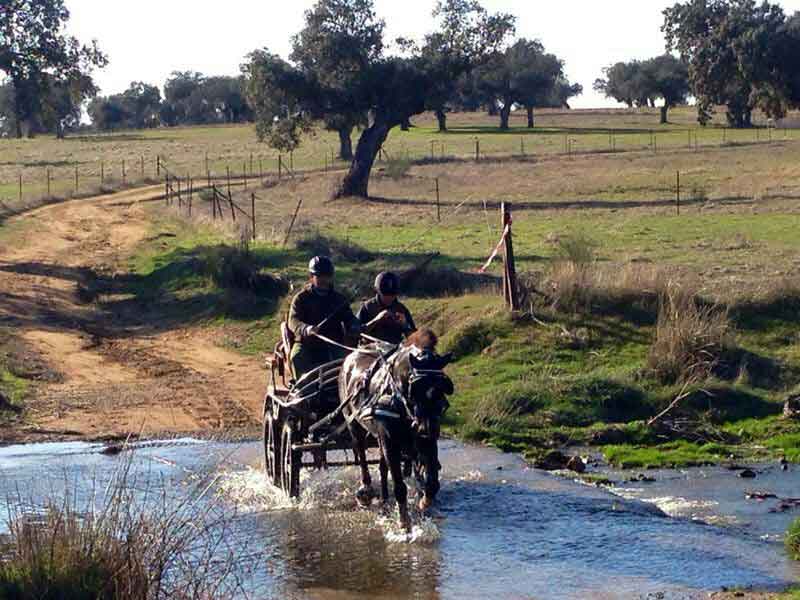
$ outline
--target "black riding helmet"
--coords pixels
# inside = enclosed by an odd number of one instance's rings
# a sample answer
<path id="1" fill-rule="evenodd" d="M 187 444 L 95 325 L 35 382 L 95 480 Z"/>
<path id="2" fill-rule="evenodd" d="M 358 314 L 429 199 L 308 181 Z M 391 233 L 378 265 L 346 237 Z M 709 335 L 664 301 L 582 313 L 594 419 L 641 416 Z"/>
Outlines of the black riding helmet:
<path id="1" fill-rule="evenodd" d="M 399 278 L 395 273 L 389 272 L 381 272 L 376 278 L 374 286 L 376 292 L 386 295 L 398 295 L 400 290 L 400 283 Z"/>
<path id="2" fill-rule="evenodd" d="M 310 260 L 308 268 L 311 275 L 320 276 L 334 276 L 334 265 L 330 258 L 326 256 L 315 256 Z"/>

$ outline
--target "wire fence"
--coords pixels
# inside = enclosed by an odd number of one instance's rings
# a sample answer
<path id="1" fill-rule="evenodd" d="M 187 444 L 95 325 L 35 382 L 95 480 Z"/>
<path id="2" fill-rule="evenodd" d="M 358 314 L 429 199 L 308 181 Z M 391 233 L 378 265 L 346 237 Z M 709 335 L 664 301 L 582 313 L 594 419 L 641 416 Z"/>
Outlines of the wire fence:
<path id="1" fill-rule="evenodd" d="M 140 154 L 67 166 L 60 164 L 21 169 L 11 182 L 6 174 L 0 184 L 0 219 L 36 206 L 62 200 L 112 192 L 137 186 L 162 183 L 166 177 L 174 181 L 166 195 L 179 197 L 182 206 L 188 180 L 194 191 L 211 188 L 215 183 L 229 198 L 231 187 L 259 187 L 265 180 L 278 181 L 301 174 L 328 173 L 345 170 L 349 163 L 338 158 L 333 148 L 326 147 L 317 155 L 305 153 L 300 161 L 296 161 L 295 154 L 259 154 L 252 152 L 236 161 L 214 156 L 208 151 L 171 160 L 159 153 L 152 155 Z M 548 156 L 574 158 L 595 154 L 693 152 L 740 146 L 782 143 L 798 139 L 794 129 L 773 127 L 744 129 L 716 127 L 704 129 L 587 129 L 564 133 L 558 128 L 527 134 L 515 129 L 504 135 L 493 133 L 473 136 L 455 133 L 422 140 L 418 134 L 389 139 L 377 154 L 378 165 L 400 161 L 418 164 L 465 161 L 493 161 L 534 159 Z M 436 189 L 437 215 L 441 219 L 440 182 L 431 180 Z"/>

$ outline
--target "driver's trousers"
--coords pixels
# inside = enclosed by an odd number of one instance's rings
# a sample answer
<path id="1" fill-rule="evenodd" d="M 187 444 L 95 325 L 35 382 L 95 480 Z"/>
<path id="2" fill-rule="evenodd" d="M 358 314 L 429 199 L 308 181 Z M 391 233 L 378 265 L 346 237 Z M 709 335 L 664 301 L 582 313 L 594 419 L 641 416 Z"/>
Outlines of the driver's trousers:
<path id="1" fill-rule="evenodd" d="M 307 344 L 298 342 L 293 345 L 290 358 L 295 379 L 295 381 L 299 380 L 303 375 L 324 364 L 339 359 L 344 358 L 348 353 L 344 350 L 331 345 Z"/>

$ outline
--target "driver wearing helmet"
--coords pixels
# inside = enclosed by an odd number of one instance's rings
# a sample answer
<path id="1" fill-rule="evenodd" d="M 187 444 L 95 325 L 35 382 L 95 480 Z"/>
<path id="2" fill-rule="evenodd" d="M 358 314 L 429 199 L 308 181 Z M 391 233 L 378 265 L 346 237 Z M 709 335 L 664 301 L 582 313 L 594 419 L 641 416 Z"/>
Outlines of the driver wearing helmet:
<path id="1" fill-rule="evenodd" d="M 399 277 L 393 272 L 382 272 L 377 277 L 374 284 L 376 296 L 363 303 L 357 314 L 365 332 L 377 338 L 392 344 L 400 344 L 404 337 L 416 330 L 412 316 L 408 308 L 399 301 L 400 284 Z"/>
<path id="2" fill-rule="evenodd" d="M 344 357 L 346 351 L 318 338 L 317 333 L 343 345 L 346 335 L 358 335 L 361 325 L 354 315 L 346 298 L 334 289 L 334 264 L 327 256 L 315 256 L 309 263 L 310 282 L 293 298 L 289 312 L 289 326 L 296 338 L 290 356 L 295 377 L 297 381 L 306 373 L 323 364 Z"/>

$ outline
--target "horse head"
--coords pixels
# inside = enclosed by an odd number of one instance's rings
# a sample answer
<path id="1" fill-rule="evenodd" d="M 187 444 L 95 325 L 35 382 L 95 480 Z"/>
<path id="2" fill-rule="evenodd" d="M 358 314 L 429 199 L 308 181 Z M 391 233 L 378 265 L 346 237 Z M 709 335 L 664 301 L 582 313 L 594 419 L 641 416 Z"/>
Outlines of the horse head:
<path id="1" fill-rule="evenodd" d="M 412 427 L 417 435 L 424 438 L 438 439 L 440 422 L 449 405 L 447 397 L 454 392 L 453 381 L 444 373 L 444 369 L 452 360 L 452 354 L 440 355 L 436 353 L 437 338 L 432 331 L 424 329 L 412 335 L 406 342 L 408 361 L 406 376 L 407 399 L 412 416 Z"/>

